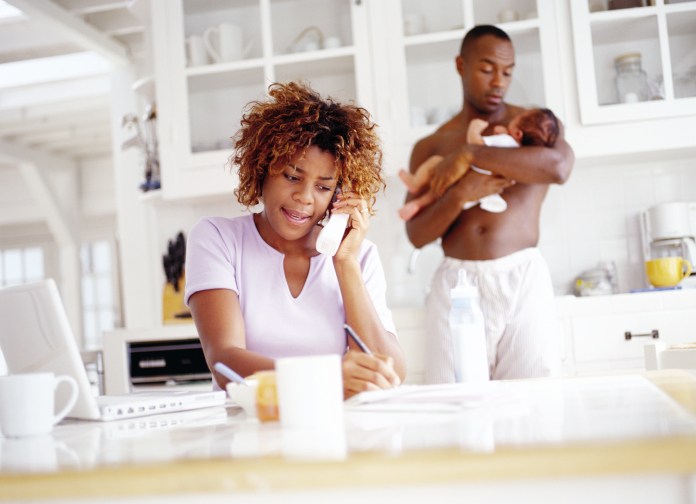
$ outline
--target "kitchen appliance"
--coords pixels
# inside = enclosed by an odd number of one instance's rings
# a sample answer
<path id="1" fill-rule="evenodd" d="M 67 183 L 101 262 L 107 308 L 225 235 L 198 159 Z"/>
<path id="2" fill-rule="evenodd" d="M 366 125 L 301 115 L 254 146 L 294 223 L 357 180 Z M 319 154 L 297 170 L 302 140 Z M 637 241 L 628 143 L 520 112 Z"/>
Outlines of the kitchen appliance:
<path id="1" fill-rule="evenodd" d="M 650 208 L 641 214 L 641 230 L 644 261 L 665 257 L 681 257 L 694 265 L 696 260 L 696 202 L 671 202 L 657 205 Z M 682 281 L 679 285 L 686 287 L 696 288 L 696 272 L 692 272 L 689 276 Z"/>

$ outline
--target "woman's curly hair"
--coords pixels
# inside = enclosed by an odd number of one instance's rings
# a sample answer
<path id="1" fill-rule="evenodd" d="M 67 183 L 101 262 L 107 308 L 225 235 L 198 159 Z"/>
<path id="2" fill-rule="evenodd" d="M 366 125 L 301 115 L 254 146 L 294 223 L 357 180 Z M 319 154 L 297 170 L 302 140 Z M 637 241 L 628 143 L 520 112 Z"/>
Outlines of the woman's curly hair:
<path id="1" fill-rule="evenodd" d="M 316 92 L 304 84 L 289 82 L 269 85 L 269 100 L 251 102 L 241 120 L 241 128 L 233 137 L 235 148 L 232 161 L 238 166 L 239 182 L 235 195 L 240 203 L 247 207 L 259 204 L 265 176 L 281 173 L 285 164 L 299 151 L 304 152 L 311 145 L 335 156 L 339 182 L 345 190 L 351 190 L 367 201 L 371 212 L 378 191 L 386 185 L 382 175 L 382 152 L 375 124 L 366 110 L 358 106 L 342 104 L 330 98 L 324 99 Z"/>

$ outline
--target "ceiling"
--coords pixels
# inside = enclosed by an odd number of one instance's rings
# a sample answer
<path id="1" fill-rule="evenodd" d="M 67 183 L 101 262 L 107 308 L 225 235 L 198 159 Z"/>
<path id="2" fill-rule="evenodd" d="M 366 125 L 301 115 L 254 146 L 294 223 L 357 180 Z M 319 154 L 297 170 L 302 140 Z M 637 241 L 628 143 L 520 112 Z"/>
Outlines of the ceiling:
<path id="1" fill-rule="evenodd" d="M 0 18 L 0 164 L 10 164 L 36 153 L 47 154 L 71 161 L 92 157 L 110 155 L 112 150 L 110 107 L 110 75 L 113 65 L 125 64 L 138 58 L 143 50 L 143 15 L 145 0 L 10 0 L 0 1 L 0 15 L 7 10 L 19 9 L 22 14 Z"/>

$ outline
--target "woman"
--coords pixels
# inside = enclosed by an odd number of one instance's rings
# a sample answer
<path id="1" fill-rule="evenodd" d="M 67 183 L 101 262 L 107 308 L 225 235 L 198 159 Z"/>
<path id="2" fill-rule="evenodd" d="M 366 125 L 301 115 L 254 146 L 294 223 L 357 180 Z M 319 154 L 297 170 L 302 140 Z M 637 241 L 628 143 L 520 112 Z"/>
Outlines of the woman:
<path id="1" fill-rule="evenodd" d="M 404 357 L 395 335 L 393 320 L 385 302 L 386 283 L 376 247 L 365 238 L 377 191 L 384 186 L 381 170 L 381 152 L 374 125 L 365 109 L 324 99 L 308 87 L 295 83 L 271 85 L 268 100 L 252 103 L 235 138 L 234 162 L 239 168 L 239 184 L 235 192 L 238 201 L 247 208 L 263 202 L 262 212 L 235 218 L 206 218 L 197 223 L 189 234 L 186 267 L 186 301 L 192 312 L 210 369 L 220 360 L 243 376 L 274 367 L 275 357 L 336 353 L 343 354 L 344 395 L 348 397 L 361 391 L 397 386 L 405 376 Z M 317 253 L 315 246 L 322 222 L 330 212 L 350 215 L 347 230 L 336 254 L 332 257 Z M 375 355 L 364 353 L 345 340 L 344 322 L 352 326 Z M 226 379 L 214 372 L 215 381 L 222 386 Z"/>

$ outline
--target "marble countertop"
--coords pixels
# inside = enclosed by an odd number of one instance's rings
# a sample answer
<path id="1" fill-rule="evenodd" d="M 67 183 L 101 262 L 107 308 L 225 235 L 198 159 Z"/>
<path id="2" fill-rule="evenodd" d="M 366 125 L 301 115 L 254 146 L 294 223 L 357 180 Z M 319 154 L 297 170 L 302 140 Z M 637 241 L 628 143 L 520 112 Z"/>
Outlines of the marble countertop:
<path id="1" fill-rule="evenodd" d="M 443 398 L 432 395 L 414 401 L 396 397 L 389 401 L 345 410 L 345 428 L 307 432 L 282 429 L 278 423 L 261 423 L 248 417 L 235 405 L 107 423 L 66 421 L 57 426 L 50 436 L 18 440 L 0 438 L 0 500 L 147 495 L 184 492 L 277 491 L 339 487 L 349 480 L 358 485 L 436 484 L 462 480 L 487 481 L 504 478 L 531 478 L 607 474 L 624 474 L 653 471 L 696 474 L 696 377 L 682 371 L 661 371 L 637 375 L 495 382 L 482 386 L 461 386 Z"/>

